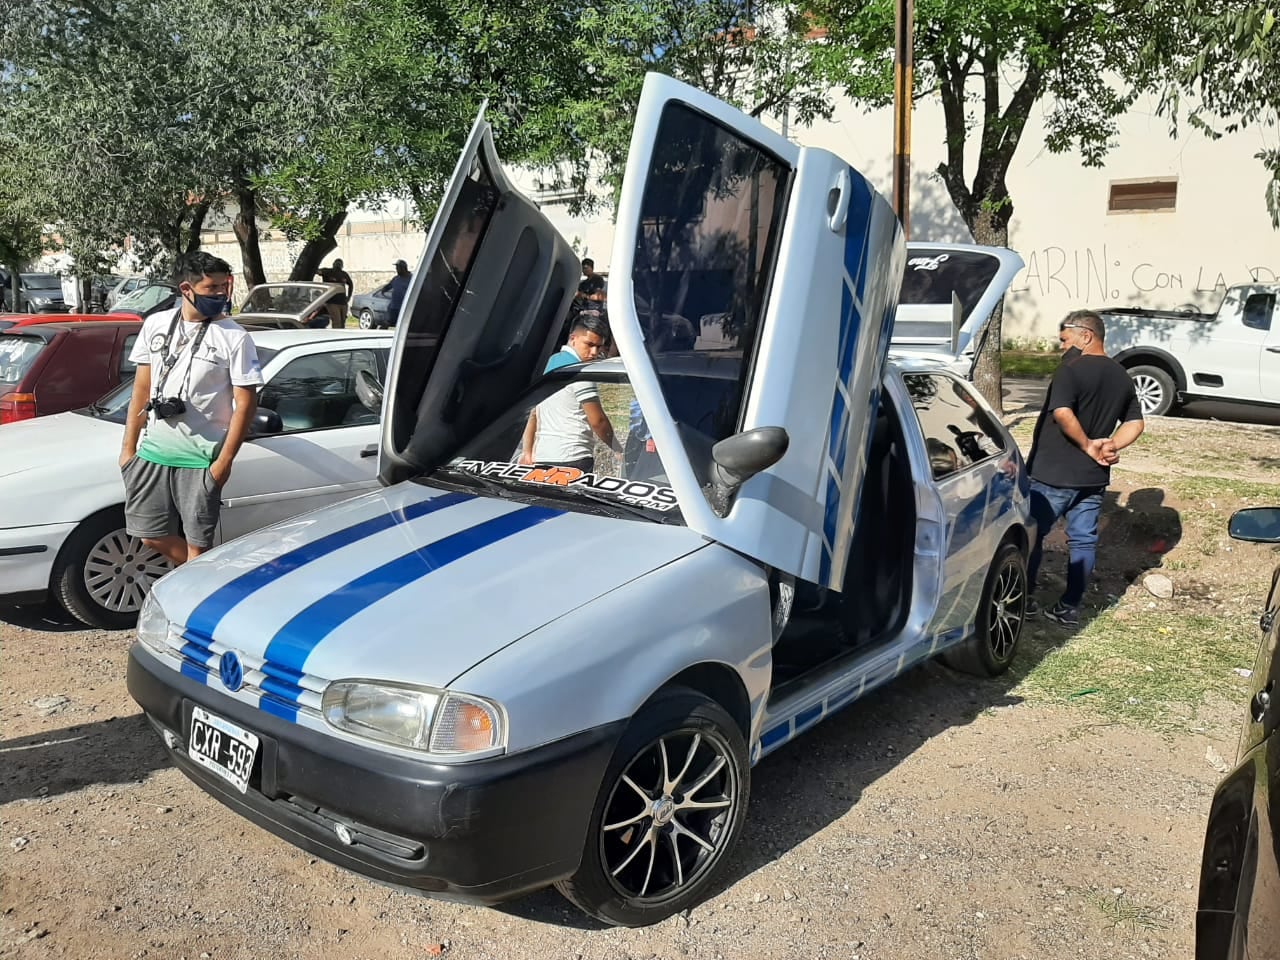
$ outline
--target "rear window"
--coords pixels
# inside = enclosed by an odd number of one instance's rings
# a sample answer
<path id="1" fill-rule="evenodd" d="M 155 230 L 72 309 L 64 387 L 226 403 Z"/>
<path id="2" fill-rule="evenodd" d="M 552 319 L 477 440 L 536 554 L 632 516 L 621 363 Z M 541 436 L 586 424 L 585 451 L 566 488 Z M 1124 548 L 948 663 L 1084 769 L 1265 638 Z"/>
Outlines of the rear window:
<path id="1" fill-rule="evenodd" d="M 960 303 L 962 319 L 967 319 L 984 294 L 1001 266 L 997 257 L 981 252 L 913 247 L 910 251 L 904 274 L 899 303 L 950 307 L 954 297 Z"/>
<path id="2" fill-rule="evenodd" d="M 40 337 L 0 336 L 0 384 L 13 385 L 19 383 L 31 368 L 42 349 L 47 345 Z"/>

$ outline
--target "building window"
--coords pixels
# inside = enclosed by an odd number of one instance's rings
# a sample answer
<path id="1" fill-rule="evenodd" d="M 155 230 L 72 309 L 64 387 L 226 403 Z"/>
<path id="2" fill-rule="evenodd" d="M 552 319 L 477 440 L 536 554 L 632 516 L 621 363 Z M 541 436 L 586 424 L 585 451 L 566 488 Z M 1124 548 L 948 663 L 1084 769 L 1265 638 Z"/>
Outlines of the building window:
<path id="1" fill-rule="evenodd" d="M 1108 204 L 1108 213 L 1133 212 L 1172 211 L 1176 209 L 1177 189 L 1177 178 L 1152 179 L 1113 181 L 1110 185 Z"/>

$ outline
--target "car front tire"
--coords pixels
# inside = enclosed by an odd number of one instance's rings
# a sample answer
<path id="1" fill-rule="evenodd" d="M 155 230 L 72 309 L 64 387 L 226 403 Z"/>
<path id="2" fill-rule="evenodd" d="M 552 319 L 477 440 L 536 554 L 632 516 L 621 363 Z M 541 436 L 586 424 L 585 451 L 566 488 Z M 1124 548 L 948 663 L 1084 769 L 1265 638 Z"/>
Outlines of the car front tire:
<path id="1" fill-rule="evenodd" d="M 1176 388 L 1172 377 L 1162 368 L 1150 365 L 1137 365 L 1126 370 L 1132 381 L 1144 416 L 1162 416 L 1168 414 L 1175 404 L 1176 396 Z"/>
<path id="2" fill-rule="evenodd" d="M 125 629 L 133 626 L 146 595 L 155 581 L 173 568 L 169 561 L 126 532 L 123 509 L 117 507 L 100 512 L 83 521 L 68 537 L 54 566 L 51 583 L 53 593 L 71 616 L 89 626 L 110 629 Z"/>
<path id="3" fill-rule="evenodd" d="M 998 550 L 989 569 L 982 593 L 973 637 L 943 652 L 942 657 L 944 663 L 956 670 L 980 676 L 996 676 L 1005 672 L 1013 662 L 1026 618 L 1028 591 L 1026 560 L 1021 549 L 1011 542 L 1004 542 Z"/>
<path id="4" fill-rule="evenodd" d="M 372 313 L 369 309 L 365 308 L 360 311 L 358 315 L 358 325 L 360 329 L 365 330 L 372 328 L 374 325 L 374 317 Z"/>
<path id="5" fill-rule="evenodd" d="M 637 713 L 624 733 L 605 777 L 593 811 L 579 869 L 572 877 L 556 884 L 560 892 L 583 911 L 606 923 L 631 927 L 657 923 L 699 902 L 716 886 L 743 826 L 749 795 L 749 758 L 744 736 L 722 705 L 691 689 L 674 686 L 660 692 Z"/>

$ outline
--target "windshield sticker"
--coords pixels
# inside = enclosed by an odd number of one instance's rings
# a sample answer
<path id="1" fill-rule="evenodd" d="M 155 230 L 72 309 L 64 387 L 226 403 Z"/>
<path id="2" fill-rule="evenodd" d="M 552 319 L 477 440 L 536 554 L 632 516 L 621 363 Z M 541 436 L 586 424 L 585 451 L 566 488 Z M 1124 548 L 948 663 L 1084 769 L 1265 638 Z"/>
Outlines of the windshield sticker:
<path id="1" fill-rule="evenodd" d="M 936 271 L 942 263 L 947 262 L 950 258 L 949 254 L 944 253 L 933 257 L 926 256 L 916 257 L 909 259 L 907 265 L 913 269 L 918 270 Z"/>
<path id="2" fill-rule="evenodd" d="M 483 476 L 532 484 L 567 488 L 582 487 L 607 494 L 623 503 L 663 512 L 670 511 L 679 505 L 676 496 L 671 488 L 644 481 L 635 481 L 588 472 L 573 467 L 525 465 L 507 462 L 494 462 L 478 460 L 459 460 L 452 465 L 456 468 Z"/>

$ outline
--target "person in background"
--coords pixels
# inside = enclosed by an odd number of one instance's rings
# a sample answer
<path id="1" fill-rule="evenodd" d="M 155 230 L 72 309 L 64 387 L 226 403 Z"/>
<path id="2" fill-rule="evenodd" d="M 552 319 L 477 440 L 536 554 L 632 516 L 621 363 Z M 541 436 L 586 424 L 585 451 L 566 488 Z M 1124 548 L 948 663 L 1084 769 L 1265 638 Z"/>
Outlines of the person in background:
<path id="1" fill-rule="evenodd" d="M 594 438 L 598 438 L 616 453 L 621 452 L 611 421 L 603 409 L 596 384 L 579 380 L 558 391 L 540 403 L 531 413 L 523 435 L 519 462 L 526 465 L 565 466 L 590 472 L 594 465 Z M 544 374 L 568 365 L 598 360 L 609 339 L 608 325 L 598 315 L 582 313 L 575 321 L 567 344 L 548 360 Z"/>
<path id="2" fill-rule="evenodd" d="M 390 296 L 388 306 L 388 321 L 386 326 L 393 326 L 397 323 L 400 312 L 412 278 L 412 274 L 405 261 L 402 259 L 395 262 L 395 274 L 388 285 L 390 289 Z M 381 324 L 376 326 L 385 326 Z"/>
<path id="3" fill-rule="evenodd" d="M 603 276 L 595 272 L 594 261 L 590 258 L 583 258 L 582 263 L 583 278 L 580 282 L 578 289 L 579 297 L 586 300 L 601 303 L 605 300 L 606 290 L 606 282 Z"/>
<path id="4" fill-rule="evenodd" d="M 1069 313 L 1060 325 L 1059 342 L 1064 355 L 1052 378 L 1044 405 L 1036 424 L 1027 466 L 1031 481 L 1031 512 L 1037 531 L 1028 562 L 1028 588 L 1034 591 L 1042 557 L 1043 540 L 1058 520 L 1065 517 L 1069 552 L 1066 591 L 1044 616 L 1068 626 L 1079 625 L 1079 608 L 1094 568 L 1102 498 L 1110 479 L 1110 467 L 1119 460 L 1118 452 L 1137 440 L 1145 425 L 1132 381 L 1122 366 L 1106 355 L 1104 347 L 1105 326 L 1098 313 L 1083 310 Z M 1039 612 L 1039 605 L 1029 597 L 1027 611 L 1030 616 Z"/>
<path id="5" fill-rule="evenodd" d="M 335 329 L 345 328 L 350 297 L 353 292 L 353 282 L 351 277 L 344 269 L 344 261 L 337 257 L 329 268 L 321 268 L 317 273 L 325 283 L 341 284 L 345 288 L 345 292 L 332 298 L 326 305 L 331 325 Z"/>

